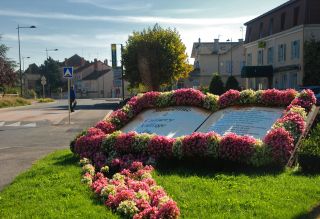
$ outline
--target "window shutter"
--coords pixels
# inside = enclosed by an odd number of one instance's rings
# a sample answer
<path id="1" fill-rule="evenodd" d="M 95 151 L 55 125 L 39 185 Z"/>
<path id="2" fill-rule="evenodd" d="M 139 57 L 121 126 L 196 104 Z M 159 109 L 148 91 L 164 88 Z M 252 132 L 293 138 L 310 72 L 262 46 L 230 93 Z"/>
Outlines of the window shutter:
<path id="1" fill-rule="evenodd" d="M 283 49 L 284 50 L 283 53 L 283 61 L 286 61 L 286 44 L 284 44 Z"/>

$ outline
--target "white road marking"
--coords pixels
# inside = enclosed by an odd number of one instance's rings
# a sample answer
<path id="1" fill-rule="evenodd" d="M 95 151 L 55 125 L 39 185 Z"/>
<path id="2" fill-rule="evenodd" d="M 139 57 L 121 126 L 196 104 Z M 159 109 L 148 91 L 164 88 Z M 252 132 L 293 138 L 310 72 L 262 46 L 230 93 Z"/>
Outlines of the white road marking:
<path id="1" fill-rule="evenodd" d="M 23 125 L 23 127 L 36 127 L 36 123 L 31 123 Z"/>
<path id="2" fill-rule="evenodd" d="M 15 123 L 14 123 L 7 125 L 4 126 L 15 127 L 16 127 L 20 126 L 21 122 L 17 122 Z"/>
<path id="3" fill-rule="evenodd" d="M 3 126 L 4 126 L 5 122 L 0 122 L 0 127 Z"/>

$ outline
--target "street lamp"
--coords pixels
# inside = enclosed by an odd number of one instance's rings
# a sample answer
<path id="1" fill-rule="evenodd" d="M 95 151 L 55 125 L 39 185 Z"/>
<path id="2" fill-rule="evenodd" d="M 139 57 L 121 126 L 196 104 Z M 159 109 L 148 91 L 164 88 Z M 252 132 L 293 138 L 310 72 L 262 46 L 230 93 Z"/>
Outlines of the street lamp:
<path id="1" fill-rule="evenodd" d="M 58 49 L 47 49 L 46 47 L 46 54 L 47 60 L 49 58 L 48 53 L 48 51 L 58 51 Z"/>
<path id="2" fill-rule="evenodd" d="M 18 37 L 19 53 L 19 65 L 20 81 L 20 94 L 22 97 L 22 78 L 21 63 L 21 53 L 20 38 L 20 29 L 23 28 L 36 28 L 36 26 L 19 26 L 19 24 L 17 28 L 16 28 L 18 31 Z"/>
<path id="3" fill-rule="evenodd" d="M 231 63 L 230 67 L 231 73 L 231 77 L 233 75 L 233 71 L 232 58 L 232 37 L 230 41 L 230 39 L 227 40 L 227 42 L 230 42 L 231 58 Z"/>
<path id="4" fill-rule="evenodd" d="M 22 56 L 23 69 L 22 67 L 23 71 L 23 74 L 25 70 L 24 65 L 24 60 L 26 59 L 30 59 L 29 55 L 28 57 L 26 57 Z"/>

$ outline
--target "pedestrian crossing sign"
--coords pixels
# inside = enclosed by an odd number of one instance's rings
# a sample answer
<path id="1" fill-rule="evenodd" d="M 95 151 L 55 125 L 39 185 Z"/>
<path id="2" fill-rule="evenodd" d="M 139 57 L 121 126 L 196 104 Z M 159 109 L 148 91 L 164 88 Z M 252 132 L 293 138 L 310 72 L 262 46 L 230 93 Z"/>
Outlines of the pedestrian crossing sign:
<path id="1" fill-rule="evenodd" d="M 73 67 L 64 67 L 63 70 L 63 74 L 64 72 L 63 77 L 66 78 L 72 78 L 73 76 Z"/>

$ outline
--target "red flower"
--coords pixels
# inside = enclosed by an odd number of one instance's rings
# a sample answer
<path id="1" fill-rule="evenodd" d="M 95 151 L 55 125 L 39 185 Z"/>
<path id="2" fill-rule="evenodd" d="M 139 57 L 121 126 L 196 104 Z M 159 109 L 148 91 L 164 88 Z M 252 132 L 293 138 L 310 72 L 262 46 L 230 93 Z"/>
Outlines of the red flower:
<path id="1" fill-rule="evenodd" d="M 288 131 L 287 131 L 283 128 L 276 128 L 278 129 L 273 129 L 269 132 L 268 133 L 264 139 L 265 144 L 266 144 L 270 147 L 271 147 L 273 157 L 276 162 L 280 162 L 280 164 L 284 164 L 289 158 L 294 149 L 294 140 Z"/>
<path id="2" fill-rule="evenodd" d="M 231 133 L 222 137 L 222 138 L 219 149 L 219 157 L 223 158 L 224 159 L 228 159 L 232 161 L 243 161 L 245 162 L 249 160 L 252 155 L 254 151 L 254 145 L 257 141 L 255 139 L 249 136 L 239 136 L 233 133 Z"/>

